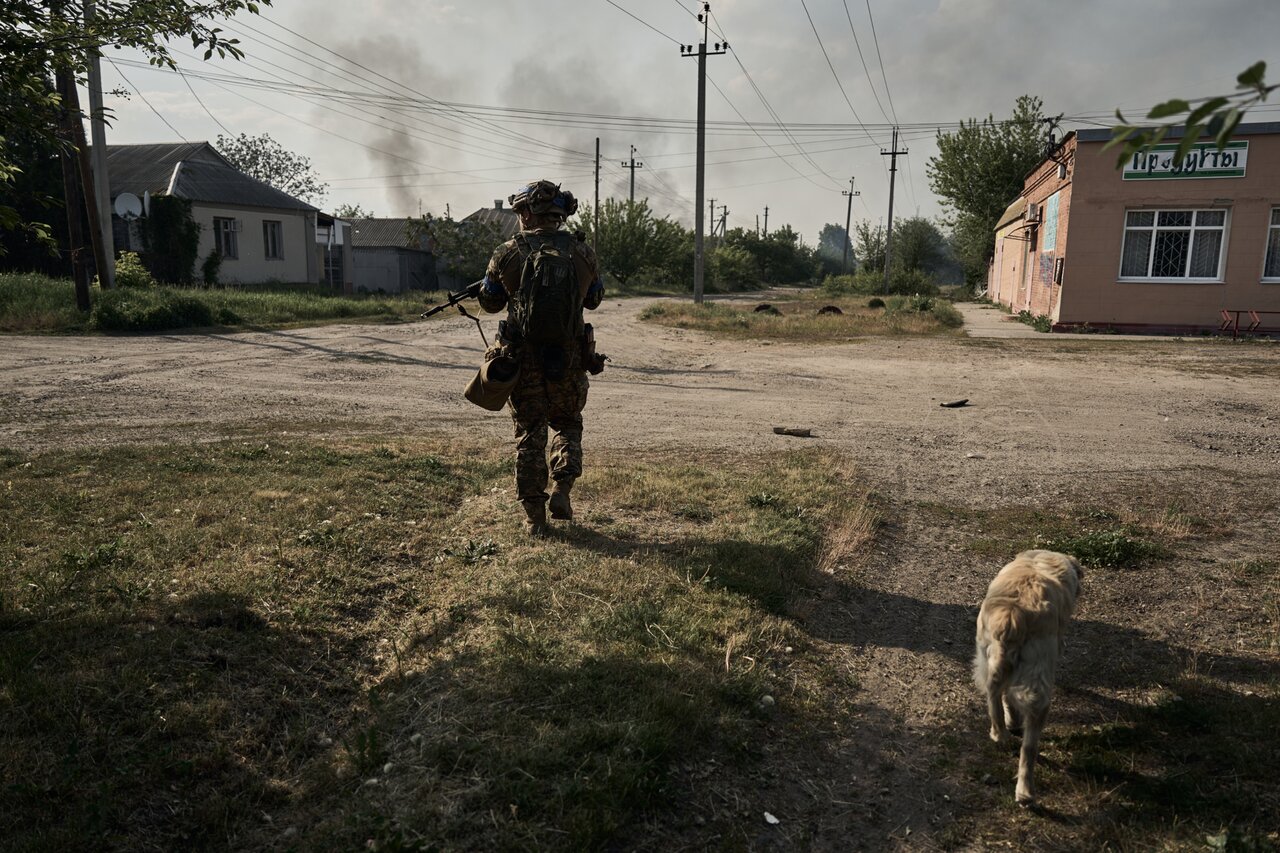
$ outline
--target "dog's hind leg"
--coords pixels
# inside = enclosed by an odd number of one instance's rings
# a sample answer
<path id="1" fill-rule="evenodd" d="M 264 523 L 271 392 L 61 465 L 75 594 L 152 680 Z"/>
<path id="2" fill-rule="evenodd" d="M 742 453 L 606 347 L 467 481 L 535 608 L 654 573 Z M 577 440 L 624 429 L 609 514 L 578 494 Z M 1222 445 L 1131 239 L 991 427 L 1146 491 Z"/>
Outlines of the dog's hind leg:
<path id="1" fill-rule="evenodd" d="M 999 744 L 1009 743 L 1010 735 L 1006 727 L 1002 705 L 1005 685 L 1003 681 L 992 678 L 986 686 L 988 711 L 991 725 L 989 735 L 991 740 Z"/>
<path id="2" fill-rule="evenodd" d="M 1019 763 L 1015 797 L 1019 805 L 1029 805 L 1035 801 L 1034 766 L 1038 756 L 1038 748 L 1040 737 L 1048 714 L 1048 701 L 1024 709 L 1024 728 Z"/>
<path id="3" fill-rule="evenodd" d="M 1010 733 L 1016 736 L 1022 736 L 1022 726 L 1021 715 L 1015 706 L 1009 702 L 1008 696 L 1006 694 L 1003 698 L 1004 719 L 1006 727 Z"/>

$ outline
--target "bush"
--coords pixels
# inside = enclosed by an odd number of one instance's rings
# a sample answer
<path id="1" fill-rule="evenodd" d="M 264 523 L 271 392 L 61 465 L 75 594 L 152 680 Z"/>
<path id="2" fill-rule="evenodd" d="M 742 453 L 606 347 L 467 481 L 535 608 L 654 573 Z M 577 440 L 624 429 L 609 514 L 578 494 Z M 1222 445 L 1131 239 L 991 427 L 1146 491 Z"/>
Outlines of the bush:
<path id="1" fill-rule="evenodd" d="M 201 268 L 203 284 L 207 287 L 212 287 L 218 285 L 220 268 L 222 259 L 222 255 L 215 249 L 210 252 L 203 262 Z"/>
<path id="2" fill-rule="evenodd" d="M 897 314 L 929 314 L 942 326 L 948 328 L 960 328 L 963 324 L 963 317 L 951 303 L 936 296 L 916 294 L 905 296 L 893 296 L 888 299 L 885 305 L 886 316 Z"/>
<path id="3" fill-rule="evenodd" d="M 748 290 L 758 286 L 759 278 L 755 261 L 751 254 L 744 249 L 736 246 L 720 246 L 713 252 L 711 265 L 713 282 L 718 290 L 723 291 Z"/>
<path id="4" fill-rule="evenodd" d="M 1087 567 L 1092 566 L 1118 568 L 1136 568 L 1147 560 L 1162 555 L 1163 551 L 1160 546 L 1141 538 L 1133 528 L 1121 527 L 1108 530 L 1089 531 L 1076 536 L 1064 536 L 1040 541 L 1036 546 L 1070 554 Z"/>
<path id="5" fill-rule="evenodd" d="M 1037 331 L 1046 333 L 1051 331 L 1053 321 L 1048 315 L 1034 315 L 1028 310 L 1023 310 L 1018 313 L 1018 319 L 1022 322 L 1033 327 Z"/>
<path id="6" fill-rule="evenodd" d="M 136 290 L 118 289 L 102 292 L 92 310 L 92 319 L 95 326 L 103 331 L 134 332 L 215 325 L 215 314 L 209 305 L 194 296 L 158 288 L 153 290 Z"/>
<path id="7" fill-rule="evenodd" d="M 840 296 L 858 294 L 870 295 L 884 293 L 884 277 L 881 271 L 860 270 L 852 275 L 827 276 L 822 283 L 822 290 L 830 296 Z M 919 270 L 896 269 L 890 274 L 889 285 L 889 294 L 910 294 L 915 293 L 933 295 L 939 294 L 938 288 L 926 274 Z"/>
<path id="8" fill-rule="evenodd" d="M 138 254 L 126 251 L 121 253 L 116 262 L 115 275 L 115 282 L 118 287 L 125 288 L 152 288 L 156 286 L 156 282 L 149 271 L 143 264 Z"/>

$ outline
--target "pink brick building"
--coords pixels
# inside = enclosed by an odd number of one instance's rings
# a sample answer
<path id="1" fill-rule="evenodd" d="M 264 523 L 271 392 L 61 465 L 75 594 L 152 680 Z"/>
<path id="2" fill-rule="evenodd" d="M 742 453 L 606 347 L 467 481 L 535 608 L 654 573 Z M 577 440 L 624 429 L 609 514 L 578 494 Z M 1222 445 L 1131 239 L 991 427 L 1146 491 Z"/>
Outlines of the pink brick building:
<path id="1" fill-rule="evenodd" d="M 1152 155 L 1135 155 L 1117 170 L 1115 149 L 1102 150 L 1111 133 L 1100 129 L 1069 133 L 1052 155 L 1028 174 L 1022 194 L 1002 215 L 995 232 L 995 252 L 988 276 L 988 297 L 1013 309 L 1051 317 L 1055 330 L 1086 326 L 1131 331 L 1192 333 L 1218 329 L 1224 312 L 1258 312 L 1264 327 L 1280 328 L 1280 123 L 1241 124 L 1225 151 L 1219 152 L 1212 141 L 1199 142 L 1182 165 L 1171 162 L 1180 135 L 1175 131 Z"/>

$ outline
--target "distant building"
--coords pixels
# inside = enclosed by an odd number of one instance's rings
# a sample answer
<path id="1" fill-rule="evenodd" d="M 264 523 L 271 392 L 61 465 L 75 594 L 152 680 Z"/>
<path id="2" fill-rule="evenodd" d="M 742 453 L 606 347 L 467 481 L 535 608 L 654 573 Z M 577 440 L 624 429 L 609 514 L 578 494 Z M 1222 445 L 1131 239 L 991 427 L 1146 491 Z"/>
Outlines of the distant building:
<path id="1" fill-rule="evenodd" d="M 495 226 L 503 240 L 509 239 L 520 231 L 520 220 L 518 214 L 504 206 L 504 201 L 497 199 L 492 208 L 481 208 L 470 214 L 463 219 L 464 222 L 478 222 Z"/>
<path id="2" fill-rule="evenodd" d="M 350 228 L 353 266 L 352 273 L 353 285 L 356 291 L 399 293 L 414 290 L 439 290 L 436 262 L 427 235 L 410 227 L 415 220 L 407 218 L 364 218 L 350 220 Z"/>
<path id="3" fill-rule="evenodd" d="M 141 198 L 168 195 L 191 200 L 193 217 L 201 229 L 195 276 L 203 259 L 216 250 L 222 257 L 218 281 L 223 284 L 252 284 L 270 282 L 297 284 L 342 283 L 345 254 L 341 223 L 311 205 L 242 173 L 206 142 L 107 146 L 107 159 L 112 203 L 125 193 Z M 143 251 L 136 221 L 112 214 L 116 251 Z M 321 242 L 320 224 L 328 226 Z"/>
<path id="4" fill-rule="evenodd" d="M 1013 309 L 1051 317 L 1055 330 L 1087 326 L 1129 331 L 1193 333 L 1218 329 L 1224 318 L 1242 312 L 1242 328 L 1251 321 L 1247 312 L 1255 312 L 1265 328 L 1280 328 L 1280 123 L 1240 124 L 1224 152 L 1219 152 L 1211 138 L 1197 143 L 1183 165 L 1170 162 L 1182 133 L 1174 130 L 1152 154 L 1133 156 L 1118 170 L 1115 149 L 1102 150 L 1111 133 L 1105 129 L 1070 132 L 1051 154 L 1026 177 L 1022 193 L 1004 212 L 995 230 L 995 252 L 988 276 L 988 297 Z"/>

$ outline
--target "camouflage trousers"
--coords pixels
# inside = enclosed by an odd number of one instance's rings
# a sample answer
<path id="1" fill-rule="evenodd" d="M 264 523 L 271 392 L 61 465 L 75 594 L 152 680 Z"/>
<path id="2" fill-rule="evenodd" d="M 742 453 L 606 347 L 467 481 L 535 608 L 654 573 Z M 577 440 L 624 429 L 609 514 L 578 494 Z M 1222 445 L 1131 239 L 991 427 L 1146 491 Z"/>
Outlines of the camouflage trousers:
<path id="1" fill-rule="evenodd" d="M 521 375 L 510 399 L 517 446 L 515 477 L 517 495 L 520 500 L 544 502 L 548 499 L 548 477 L 569 486 L 582 474 L 582 411 L 585 407 L 589 385 L 586 372 L 580 367 L 577 357 L 572 358 L 563 379 L 556 381 L 546 380 L 540 360 L 526 356 L 521 359 Z M 547 458 L 548 428 L 554 433 L 551 442 L 550 469 Z"/>

